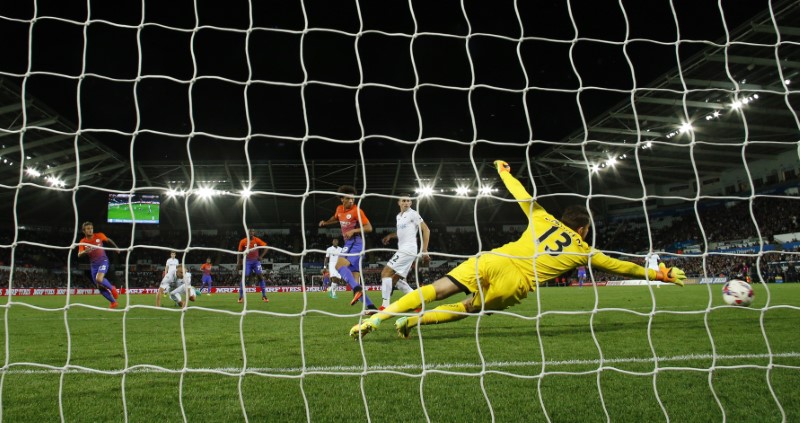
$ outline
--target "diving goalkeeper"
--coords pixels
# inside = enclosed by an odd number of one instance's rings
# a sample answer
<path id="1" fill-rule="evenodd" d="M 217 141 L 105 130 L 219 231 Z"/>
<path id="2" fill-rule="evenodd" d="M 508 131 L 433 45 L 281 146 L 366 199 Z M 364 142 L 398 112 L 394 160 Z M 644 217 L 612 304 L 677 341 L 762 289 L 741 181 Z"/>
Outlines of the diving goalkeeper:
<path id="1" fill-rule="evenodd" d="M 498 160 L 494 164 L 507 189 L 515 198 L 528 219 L 528 227 L 518 240 L 468 259 L 432 284 L 426 285 L 403 296 L 383 311 L 356 325 L 350 331 L 350 336 L 356 339 L 378 329 L 381 323 L 395 314 L 409 311 L 436 300 L 442 300 L 460 292 L 465 292 L 468 296 L 464 301 L 439 306 L 418 316 L 408 316 L 399 318 L 395 325 L 397 332 L 403 337 L 408 338 L 412 329 L 418 325 L 446 323 L 459 320 L 482 310 L 502 310 L 517 304 L 541 284 L 577 267 L 588 265 L 595 269 L 626 276 L 668 282 L 683 286 L 685 272 L 675 267 L 667 268 L 662 262 L 658 270 L 647 269 L 634 263 L 611 258 L 587 244 L 584 238 L 588 234 L 591 222 L 588 210 L 582 206 L 568 206 L 559 221 L 536 202 L 517 179 L 510 174 L 510 167 L 506 162 Z"/>

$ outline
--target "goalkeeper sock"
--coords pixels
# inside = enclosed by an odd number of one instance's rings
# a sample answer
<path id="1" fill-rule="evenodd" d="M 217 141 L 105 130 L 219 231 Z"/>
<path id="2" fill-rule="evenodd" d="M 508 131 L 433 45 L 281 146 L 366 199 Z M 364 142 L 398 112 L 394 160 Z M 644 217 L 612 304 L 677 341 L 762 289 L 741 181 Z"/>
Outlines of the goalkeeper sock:
<path id="1" fill-rule="evenodd" d="M 438 324 L 456 321 L 466 318 L 468 314 L 457 314 L 454 312 L 462 313 L 466 313 L 466 308 L 462 302 L 448 304 L 439 306 L 432 310 L 424 313 L 422 317 L 416 316 L 410 316 L 408 319 L 408 327 L 412 328 L 418 325 Z"/>
<path id="2" fill-rule="evenodd" d="M 393 303 L 382 312 L 373 316 L 373 319 L 377 319 L 382 321 L 392 317 L 392 313 L 401 313 L 419 308 L 423 303 L 426 304 L 436 300 L 436 292 L 433 285 L 426 285 L 405 295 Z"/>
<path id="3" fill-rule="evenodd" d="M 392 285 L 392 277 L 381 278 L 382 286 L 381 285 L 382 296 L 382 301 L 383 299 L 382 305 L 384 308 L 389 306 L 391 301 Z"/>
<path id="4" fill-rule="evenodd" d="M 404 294 L 406 294 L 413 291 L 413 290 L 410 286 L 405 279 L 400 279 L 394 286 Z"/>

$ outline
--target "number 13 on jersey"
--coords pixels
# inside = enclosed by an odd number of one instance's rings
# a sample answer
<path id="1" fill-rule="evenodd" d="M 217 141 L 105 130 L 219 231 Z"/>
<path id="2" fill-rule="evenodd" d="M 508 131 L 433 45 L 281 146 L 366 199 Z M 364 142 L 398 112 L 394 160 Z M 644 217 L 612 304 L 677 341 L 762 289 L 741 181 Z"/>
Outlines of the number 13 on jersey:
<path id="1" fill-rule="evenodd" d="M 544 251 L 552 255 L 555 255 L 563 251 L 564 248 L 572 244 L 573 241 L 571 236 L 565 231 L 563 231 L 557 234 L 555 233 L 561 228 L 558 226 L 552 226 L 537 239 L 539 244 L 545 244 Z"/>

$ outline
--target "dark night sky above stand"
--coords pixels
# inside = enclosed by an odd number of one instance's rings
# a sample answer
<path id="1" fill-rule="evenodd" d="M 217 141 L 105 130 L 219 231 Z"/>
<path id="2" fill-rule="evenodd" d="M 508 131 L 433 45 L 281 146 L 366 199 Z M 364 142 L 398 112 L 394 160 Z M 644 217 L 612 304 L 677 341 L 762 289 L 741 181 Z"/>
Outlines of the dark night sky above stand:
<path id="1" fill-rule="evenodd" d="M 268 134 L 254 154 L 263 159 L 300 159 L 300 140 L 306 135 L 357 141 L 362 135 L 355 106 L 356 89 L 359 82 L 392 85 L 399 90 L 371 85 L 363 87 L 357 96 L 370 156 L 408 155 L 410 150 L 386 138 L 391 136 L 410 143 L 421 138 L 438 137 L 466 142 L 476 138 L 522 145 L 530 139 L 558 141 L 581 125 L 577 101 L 589 120 L 628 95 L 607 90 L 633 88 L 632 76 L 640 87 L 675 66 L 675 46 L 642 41 L 674 42 L 680 29 L 680 56 L 688 56 L 725 35 L 717 2 L 673 1 L 680 25 L 676 28 L 669 1 L 623 2 L 630 27 L 626 49 L 617 44 L 625 40 L 625 18 L 617 1 L 570 2 L 578 39 L 565 1 L 517 2 L 526 40 L 520 47 L 523 69 L 516 52 L 521 29 L 512 1 L 465 2 L 466 19 L 459 1 L 413 2 L 413 17 L 407 3 L 360 1 L 361 23 L 355 1 L 305 1 L 309 32 L 299 33 L 305 26 L 300 2 L 265 3 L 238 1 L 200 1 L 195 14 L 194 1 L 149 2 L 123 1 L 111 5 L 92 1 L 84 67 L 83 23 L 87 18 L 86 1 L 37 1 L 38 17 L 56 16 L 76 22 L 47 19 L 37 20 L 32 33 L 31 71 L 56 72 L 71 76 L 87 73 L 83 81 L 37 74 L 28 77 L 25 88 L 71 121 L 78 122 L 76 97 L 80 88 L 81 127 L 85 129 L 110 129 L 130 133 L 147 130 L 179 135 L 171 139 L 143 132 L 134 140 L 143 146 L 133 150 L 139 160 L 173 160 L 185 157 L 186 136 L 192 131 L 241 140 L 249 134 Z M 9 65 L 2 66 L 4 72 L 23 74 L 28 69 L 28 25 L 5 23 Z M 191 139 L 198 159 L 219 158 L 243 147 L 241 141 L 223 149 L 203 135 Z M 766 6 L 766 1 L 751 1 L 724 8 L 726 24 L 731 28 Z M 312 158 L 352 157 L 354 148 L 318 147 L 316 141 L 303 150 Z M 11 1 L 0 7 L 1 15 L 24 19 L 32 18 L 33 6 Z M 100 132 L 94 135 L 119 153 L 128 156 L 131 139 Z M 480 87 L 466 91 L 472 83 L 519 90 L 525 87 L 525 76 L 533 89 L 525 96 L 532 134 L 528 130 L 522 94 Z M 448 157 L 446 147 L 422 148 L 425 157 Z M 420 129 L 412 89 L 417 83 L 423 84 L 415 94 L 423 120 Z M 223 31 L 224 27 L 244 31 L 249 27 L 248 7 L 252 7 L 252 33 Z M 357 33 L 363 22 L 363 35 L 359 38 L 318 28 Z M 466 40 L 438 34 L 464 35 L 475 34 L 469 41 L 469 57 Z M 579 75 L 584 87 L 602 87 L 576 93 Z M 299 47 L 303 48 L 302 64 L 311 83 L 305 87 Z M 631 75 L 624 53 L 632 60 L 636 74 Z M 413 39 L 398 34 L 414 34 L 414 17 L 419 35 Z M 303 109 L 303 97 L 309 122 L 307 134 Z M 409 51 L 412 43 L 418 81 Z M 361 82 L 355 48 L 364 74 Z"/>
<path id="2" fill-rule="evenodd" d="M 544 154 L 560 155 L 559 144 L 597 118 L 610 115 L 612 107 L 645 92 L 699 52 L 706 50 L 772 3 L 762 0 L 724 4 L 713 1 L 581 1 L 491 2 L 450 0 L 433 2 L 321 1 L 267 3 L 240 1 L 178 0 L 169 2 L 42 0 L 35 3 L 0 2 L 0 33 L 4 40 L 4 59 L 0 64 L 2 83 L 19 87 L 73 131 L 79 130 L 99 148 L 118 155 L 117 168 L 86 181 L 85 170 L 94 168 L 94 150 L 81 155 L 81 181 L 101 191 L 140 188 L 166 189 L 175 181 L 229 180 L 226 189 L 237 190 L 244 181 L 254 181 L 262 192 L 299 195 L 308 190 L 329 190 L 342 183 L 353 183 L 376 195 L 388 195 L 441 175 L 451 186 L 457 179 L 478 186 L 492 160 L 502 157 L 524 171 L 520 164 L 535 161 L 534 181 L 550 178 L 542 192 L 577 192 L 557 179 L 587 178 L 581 155 L 559 156 L 545 163 Z M 53 167 L 75 162 L 72 138 L 51 147 L 65 153 L 51 159 Z M 35 130 L 26 134 L 24 143 L 36 142 L 34 135 Z M 620 128 L 632 129 L 628 122 L 618 122 Z M 533 185 L 524 172 L 524 184 Z"/>

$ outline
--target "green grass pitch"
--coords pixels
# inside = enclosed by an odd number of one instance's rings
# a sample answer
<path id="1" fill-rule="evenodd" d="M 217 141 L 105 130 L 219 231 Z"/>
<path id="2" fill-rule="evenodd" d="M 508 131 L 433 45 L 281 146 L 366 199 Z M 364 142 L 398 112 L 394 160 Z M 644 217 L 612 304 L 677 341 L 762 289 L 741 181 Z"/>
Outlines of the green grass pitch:
<path id="1" fill-rule="evenodd" d="M 250 294 L 246 308 L 236 302 L 236 294 L 202 295 L 184 313 L 171 305 L 153 310 L 153 295 L 120 297 L 120 307 L 133 307 L 110 312 L 101 296 L 73 296 L 67 309 L 67 297 L 28 297 L 2 298 L 0 395 L 3 421 L 125 421 L 172 421 L 228 422 L 249 421 L 390 422 L 486 422 L 490 421 L 565 422 L 655 422 L 670 421 L 800 421 L 800 397 L 795 393 L 800 376 L 800 284 L 756 285 L 756 302 L 749 309 L 721 307 L 721 286 L 661 287 L 542 288 L 518 306 L 490 316 L 472 317 L 451 324 L 426 326 L 407 340 L 396 338 L 391 319 L 359 343 L 348 338 L 349 328 L 358 321 L 359 308 L 349 306 L 350 293 L 341 293 L 335 301 L 323 293 L 271 294 L 269 303 L 262 303 L 258 294 Z M 536 320 L 537 304 L 541 304 L 542 316 Z"/>
<path id="2" fill-rule="evenodd" d="M 133 216 L 136 221 L 151 221 L 154 216 L 157 221 L 160 215 L 160 205 L 156 204 L 151 204 L 149 210 L 146 204 L 133 203 Z M 128 204 L 119 204 L 113 205 L 109 204 L 107 218 L 111 221 L 131 221 L 132 219 L 131 211 Z"/>

